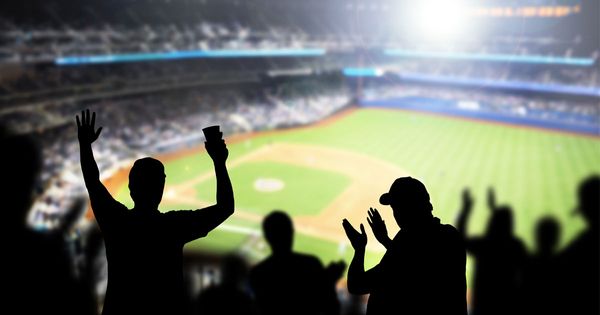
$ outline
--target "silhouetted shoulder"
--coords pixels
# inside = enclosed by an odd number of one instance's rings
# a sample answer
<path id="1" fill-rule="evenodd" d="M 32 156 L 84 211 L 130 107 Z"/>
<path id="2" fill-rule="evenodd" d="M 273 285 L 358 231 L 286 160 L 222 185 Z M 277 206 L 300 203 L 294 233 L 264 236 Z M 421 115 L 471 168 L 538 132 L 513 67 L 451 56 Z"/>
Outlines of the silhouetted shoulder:
<path id="1" fill-rule="evenodd" d="M 270 256 L 256 264 L 249 272 L 249 279 L 252 285 L 259 285 L 262 278 L 266 277 L 268 273 L 277 267 L 277 263 L 274 261 L 272 256 Z"/>
<path id="2" fill-rule="evenodd" d="M 466 254 L 465 243 L 463 238 L 459 231 L 453 226 L 448 224 L 440 224 L 439 227 L 438 234 L 435 241 L 437 242 L 440 250 L 440 253 L 448 258 L 453 258 L 451 259 L 462 265 L 466 258 Z"/>
<path id="3" fill-rule="evenodd" d="M 320 267 L 322 268 L 323 266 L 320 260 L 316 257 L 312 255 L 304 254 L 300 253 L 296 253 L 295 257 L 298 263 L 306 264 L 307 266 Z"/>
<path id="4" fill-rule="evenodd" d="M 440 224 L 440 230 L 441 236 L 445 238 L 448 242 L 452 242 L 463 243 L 463 239 L 461 233 L 453 226 L 449 224 Z"/>
<path id="5" fill-rule="evenodd" d="M 276 266 L 280 266 L 281 262 L 285 261 L 287 263 L 291 264 L 305 268 L 324 268 L 320 260 L 314 256 L 306 254 L 297 253 L 293 253 L 286 257 L 277 257 L 271 256 L 262 261 L 255 266 L 252 271 L 253 274 L 259 274 L 263 272 L 269 272 L 272 268 Z"/>
<path id="6" fill-rule="evenodd" d="M 97 199 L 91 204 L 95 214 L 97 213 L 101 213 L 101 215 L 95 215 L 96 220 L 99 226 L 103 233 L 108 233 L 115 228 L 117 228 L 128 222 L 127 218 L 128 218 L 131 212 L 126 206 L 119 202 L 111 198 Z"/>
<path id="7" fill-rule="evenodd" d="M 295 270 L 296 276 L 303 277 L 301 276 L 315 275 L 320 274 L 324 269 L 322 264 L 319 259 L 311 255 L 295 253 L 290 253 L 292 254 L 282 257 L 270 256 L 256 265 L 250 272 L 250 281 L 256 284 L 265 278 L 270 278 L 281 273 L 287 273 L 292 270 Z"/>
<path id="8" fill-rule="evenodd" d="M 160 215 L 165 223 L 167 228 L 171 230 L 174 234 L 187 241 L 207 236 L 212 229 L 210 224 L 213 220 L 200 210 L 178 210 L 161 213 Z"/>

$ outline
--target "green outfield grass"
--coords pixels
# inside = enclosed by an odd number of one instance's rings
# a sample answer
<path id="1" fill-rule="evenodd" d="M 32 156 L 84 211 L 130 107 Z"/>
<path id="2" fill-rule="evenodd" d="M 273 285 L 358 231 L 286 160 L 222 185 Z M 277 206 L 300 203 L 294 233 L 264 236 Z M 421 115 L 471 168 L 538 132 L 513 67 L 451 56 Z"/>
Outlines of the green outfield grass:
<path id="1" fill-rule="evenodd" d="M 262 215 L 266 214 L 274 209 L 283 209 L 292 215 L 316 215 L 331 202 L 348 184 L 350 180 L 345 176 L 337 173 L 272 162 L 261 162 L 257 163 L 251 162 L 230 169 L 230 177 L 236 191 L 236 207 Z M 216 192 L 216 180 L 212 178 L 197 186 L 198 197 L 203 200 L 213 200 Z M 280 190 L 267 192 L 255 189 L 255 181 L 261 179 L 277 179 L 285 185 Z"/>
<path id="2" fill-rule="evenodd" d="M 486 188 L 495 187 L 498 202 L 511 204 L 515 212 L 515 233 L 525 241 L 529 248 L 533 247 L 532 234 L 536 220 L 545 215 L 554 215 L 562 224 L 562 244 L 567 244 L 584 226 L 582 219 L 573 214 L 576 187 L 582 179 L 593 173 L 600 173 L 600 140 L 596 138 L 443 117 L 404 111 L 360 109 L 331 124 L 281 133 L 273 133 L 230 145 L 230 156 L 234 160 L 265 145 L 282 142 L 320 145 L 362 153 L 392 163 L 424 182 L 430 192 L 435 214 L 446 223 L 455 223 L 462 190 L 469 186 L 475 198 L 475 207 L 469 226 L 470 233 L 476 235 L 484 231 L 489 213 L 485 205 Z M 276 206 L 293 211 L 319 212 L 347 183 L 342 175 L 313 170 L 297 170 L 292 166 L 264 162 L 231 169 L 239 207 L 262 215 Z M 250 237 L 246 232 L 217 230 L 203 240 L 191 244 L 187 249 L 206 250 L 232 250 L 245 246 L 249 247 L 257 259 L 267 254 L 268 250 L 260 241 L 248 244 Z M 189 157 L 167 163 L 167 184 L 179 183 L 211 170 L 210 159 L 205 155 Z M 352 250 L 339 250 L 341 245 L 300 234 L 296 238 L 296 250 L 318 254 L 324 262 L 341 258 L 349 260 Z M 290 184 L 280 196 L 267 196 L 252 189 L 250 184 L 257 176 L 280 177 Z M 204 199 L 214 198 L 214 182 L 208 181 L 198 185 L 198 195 Z M 241 226 L 259 231 L 260 223 L 237 221 L 228 224 Z M 118 197 L 129 205 L 128 192 L 124 186 Z M 381 253 L 369 255 L 367 265 L 375 265 Z M 287 205 L 285 195 L 299 196 Z"/>
<path id="3" fill-rule="evenodd" d="M 563 223 L 564 241 L 568 241 L 583 227 L 581 219 L 571 214 L 575 203 L 575 190 L 581 180 L 592 173 L 600 173 L 600 140 L 587 137 L 455 119 L 402 111 L 376 110 L 360 110 L 334 124 L 321 128 L 303 130 L 280 137 L 278 141 L 309 143 L 324 145 L 362 152 L 397 165 L 423 181 L 430 192 L 436 215 L 446 222 L 454 222 L 460 202 L 460 193 L 467 186 L 475 194 L 476 202 L 470 229 L 475 235 L 483 231 L 488 214 L 485 205 L 485 192 L 488 187 L 495 187 L 499 203 L 510 203 L 515 210 L 516 232 L 531 246 L 531 233 L 535 220 L 547 214 L 556 216 Z"/>

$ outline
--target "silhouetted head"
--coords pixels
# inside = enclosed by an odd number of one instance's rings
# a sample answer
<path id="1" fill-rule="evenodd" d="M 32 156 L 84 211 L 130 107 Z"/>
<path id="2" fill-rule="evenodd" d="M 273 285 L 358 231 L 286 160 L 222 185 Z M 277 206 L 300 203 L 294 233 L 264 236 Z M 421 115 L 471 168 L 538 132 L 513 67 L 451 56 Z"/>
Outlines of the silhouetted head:
<path id="1" fill-rule="evenodd" d="M 148 156 L 147 158 L 138 159 L 134 164 L 130 171 L 129 178 L 129 186 L 131 198 L 135 203 L 135 207 L 143 209 L 153 210 L 157 209 L 163 194 L 166 177 L 163 164 L 159 161 Z"/>
<path id="2" fill-rule="evenodd" d="M 537 250 L 539 254 L 546 255 L 551 255 L 555 253 L 556 249 L 559 244 L 560 238 L 560 225 L 558 221 L 552 217 L 544 217 L 537 222 L 535 233 L 535 237 Z"/>
<path id="3" fill-rule="evenodd" d="M 507 206 L 498 206 L 493 212 L 490 220 L 488 224 L 487 235 L 492 237 L 499 238 L 507 238 L 512 236 L 513 230 L 513 218 L 512 211 L 511 207 Z"/>
<path id="4" fill-rule="evenodd" d="M 248 266 L 245 260 L 241 257 L 237 255 L 228 255 L 223 258 L 221 265 L 222 279 L 221 284 L 224 286 L 238 286 L 242 284 L 245 280 L 248 274 L 249 270 Z"/>
<path id="5" fill-rule="evenodd" d="M 405 227 L 413 225 L 418 225 L 423 222 L 432 217 L 431 213 L 433 209 L 429 195 L 423 183 L 418 180 L 411 177 L 403 177 L 395 180 L 391 186 L 389 192 L 382 195 L 379 200 L 382 205 L 390 205 L 393 210 L 394 218 L 400 227 Z"/>
<path id="6" fill-rule="evenodd" d="M 580 185 L 578 191 L 578 205 L 577 209 L 584 217 L 590 229 L 598 231 L 598 227 L 600 218 L 600 175 L 592 175 L 583 181 Z"/>
<path id="7" fill-rule="evenodd" d="M 5 173 L 13 174 L 1 182 L 0 189 L 3 195 L 3 201 L 7 211 L 3 214 L 4 218 L 2 220 L 13 228 L 21 227 L 25 226 L 27 215 L 30 208 L 33 202 L 33 195 L 37 178 L 42 166 L 41 150 L 34 138 L 30 136 L 14 135 L 2 129 L 0 137 L 0 146 L 3 150 L 0 154 L 0 165 L 5 168 Z"/>
<path id="8" fill-rule="evenodd" d="M 285 212 L 279 211 L 272 211 L 264 220 L 262 226 L 264 235 L 271 248 L 273 254 L 284 254 L 292 251 L 294 227 L 291 219 Z"/>

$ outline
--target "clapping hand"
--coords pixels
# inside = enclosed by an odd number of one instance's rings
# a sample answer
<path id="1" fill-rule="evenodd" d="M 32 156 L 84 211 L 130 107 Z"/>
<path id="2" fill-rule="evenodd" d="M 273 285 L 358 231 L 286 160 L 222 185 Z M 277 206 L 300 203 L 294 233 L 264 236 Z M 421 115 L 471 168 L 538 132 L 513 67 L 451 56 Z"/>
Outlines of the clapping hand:
<path id="1" fill-rule="evenodd" d="M 392 241 L 388 236 L 387 229 L 384 221 L 376 208 L 370 208 L 368 212 L 367 222 L 368 222 L 372 230 L 375 237 L 384 247 L 388 248 Z"/>
<path id="2" fill-rule="evenodd" d="M 343 219 L 343 227 L 347 236 L 351 243 L 351 244 L 355 250 L 364 250 L 366 246 L 367 242 L 367 236 L 363 224 L 360 224 L 360 228 L 361 232 L 359 233 L 350 223 L 347 219 Z"/>

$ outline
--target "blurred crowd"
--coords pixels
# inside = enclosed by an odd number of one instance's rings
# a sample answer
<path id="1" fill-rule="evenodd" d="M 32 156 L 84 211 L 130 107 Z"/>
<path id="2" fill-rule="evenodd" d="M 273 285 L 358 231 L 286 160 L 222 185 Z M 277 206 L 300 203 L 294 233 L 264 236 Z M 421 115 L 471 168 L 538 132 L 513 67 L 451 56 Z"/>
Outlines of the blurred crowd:
<path id="1" fill-rule="evenodd" d="M 584 87 L 600 87 L 600 75 L 597 67 L 593 66 L 589 67 L 557 66 L 547 67 L 534 64 L 519 63 L 513 62 L 491 63 L 466 61 L 432 60 L 402 60 L 387 64 L 382 62 L 382 67 L 399 75 L 416 75 L 442 77 L 453 79 L 466 79 L 485 80 L 491 82 L 513 82 L 521 84 L 531 83 L 535 84 L 575 86 Z"/>
<path id="2" fill-rule="evenodd" d="M 357 49 L 384 49 L 401 47 L 405 50 L 443 53 L 498 54 L 522 56 L 533 55 L 569 58 L 581 55 L 597 59 L 600 52 L 597 48 L 589 54 L 583 47 L 581 34 L 568 41 L 550 36 L 526 37 L 499 35 L 486 39 L 487 43 L 463 40 L 459 49 L 442 41 L 438 42 L 426 41 L 408 41 L 393 32 L 362 31 L 358 32 L 343 31 L 326 25 L 320 25 L 318 30 L 311 30 L 310 26 L 243 21 L 241 16 L 239 20 L 221 21 L 182 22 L 174 20 L 139 23 L 136 17 L 118 23 L 87 21 L 85 26 L 67 23 L 28 24 L 14 22 L 7 18 L 0 18 L 0 23 L 3 27 L 0 33 L 0 61 L 27 63 L 50 61 L 60 57 L 179 51 L 194 50 L 214 50 L 300 48 L 320 48 L 336 51 L 347 51 Z"/>
<path id="3" fill-rule="evenodd" d="M 600 120 L 600 108 L 596 99 L 580 99 L 564 97 L 545 97 L 539 94 L 533 95 L 503 92 L 469 88 L 460 89 L 443 87 L 438 86 L 434 87 L 422 85 L 396 84 L 378 84 L 369 86 L 364 89 L 364 101 L 400 98 L 420 97 L 451 101 L 455 109 L 469 110 L 518 117 L 524 117 L 537 119 L 545 121 L 563 122 L 567 124 L 597 126 Z"/>
<path id="4" fill-rule="evenodd" d="M 165 52 L 188 50 L 245 49 L 302 48 L 311 47 L 306 34 L 298 30 L 284 29 L 274 26 L 267 29 L 254 29 L 237 23 L 231 24 L 214 23 L 205 21 L 188 25 L 178 25 L 174 23 L 159 25 L 144 24 L 137 26 L 114 25 L 110 24 L 92 25 L 82 29 L 65 25 L 58 27 L 53 25 L 39 26 L 17 25 L 7 20 L 0 20 L 0 24 L 5 27 L 1 33 L 0 60 L 24 63 L 50 61 L 63 56 L 100 55 L 127 53 Z"/>

